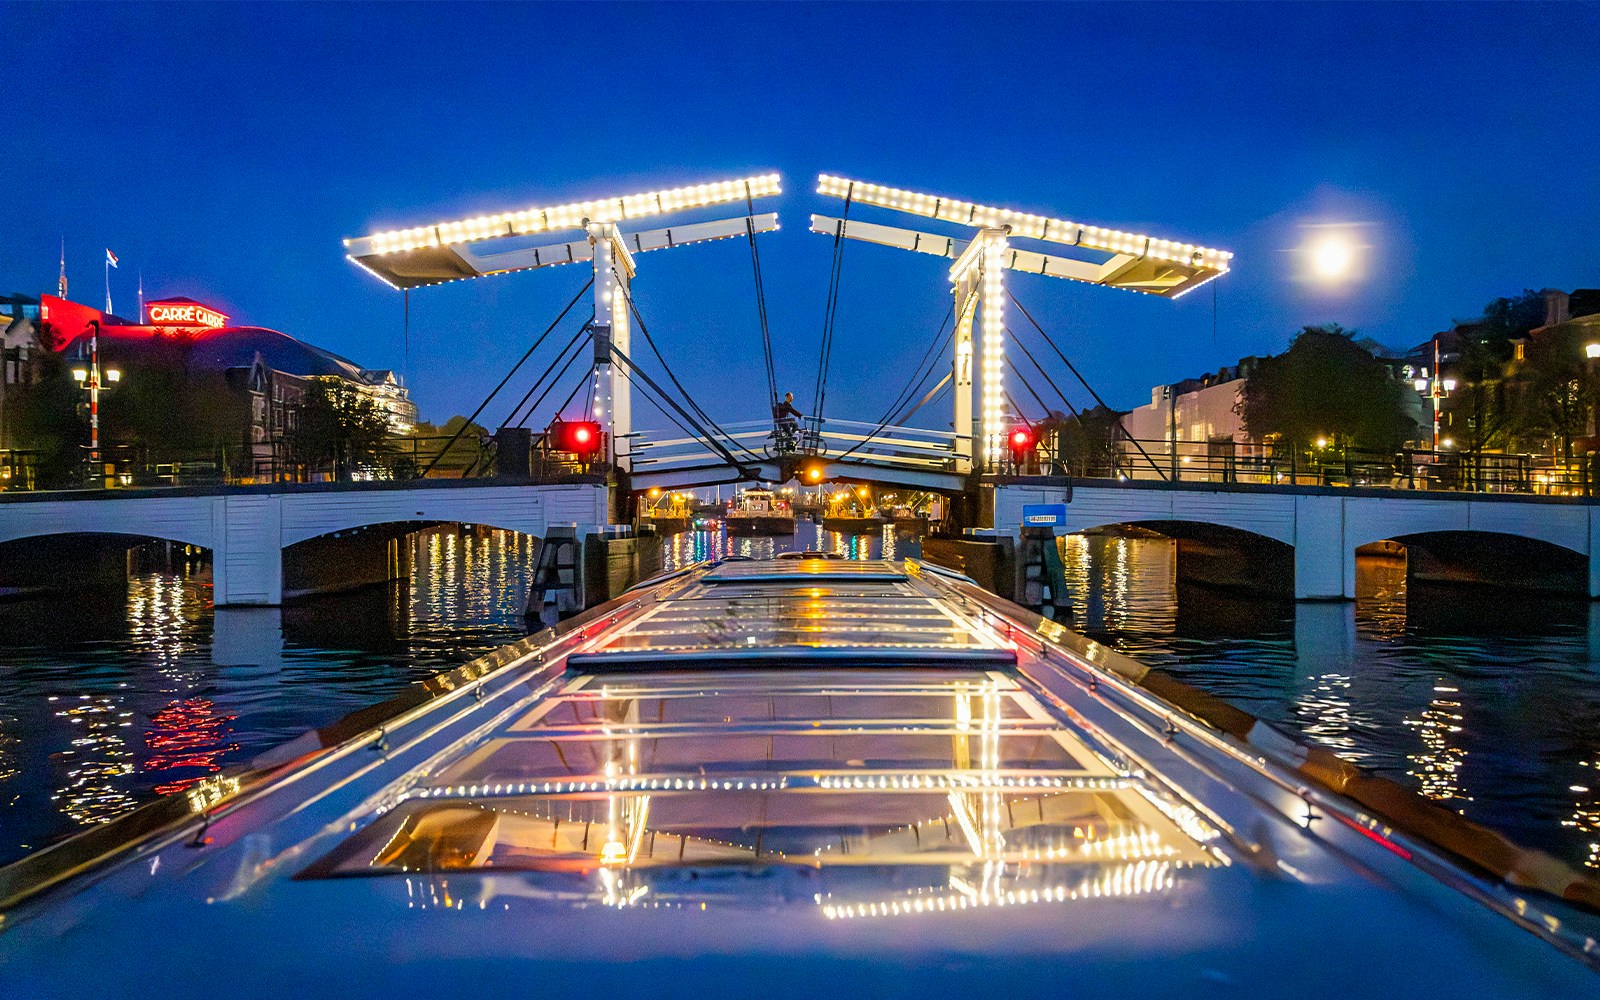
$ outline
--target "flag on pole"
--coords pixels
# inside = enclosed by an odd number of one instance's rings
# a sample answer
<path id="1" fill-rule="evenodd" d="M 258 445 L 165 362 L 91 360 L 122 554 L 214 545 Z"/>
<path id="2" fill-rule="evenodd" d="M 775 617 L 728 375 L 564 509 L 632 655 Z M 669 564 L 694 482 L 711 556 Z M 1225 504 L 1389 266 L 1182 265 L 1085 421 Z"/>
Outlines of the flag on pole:
<path id="1" fill-rule="evenodd" d="M 110 267 L 115 268 L 119 266 L 119 258 L 107 247 L 106 252 L 107 263 Z"/>

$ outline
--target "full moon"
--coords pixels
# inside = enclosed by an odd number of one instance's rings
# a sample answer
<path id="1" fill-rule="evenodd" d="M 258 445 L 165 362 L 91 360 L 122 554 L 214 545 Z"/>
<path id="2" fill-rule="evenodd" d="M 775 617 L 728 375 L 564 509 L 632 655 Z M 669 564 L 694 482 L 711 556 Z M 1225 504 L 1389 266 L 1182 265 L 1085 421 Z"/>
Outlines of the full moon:
<path id="1" fill-rule="evenodd" d="M 1316 277 L 1328 281 L 1339 281 L 1350 277 L 1354 269 L 1356 253 L 1354 247 L 1346 237 L 1334 235 L 1328 235 L 1319 239 L 1310 248 L 1311 267 Z"/>

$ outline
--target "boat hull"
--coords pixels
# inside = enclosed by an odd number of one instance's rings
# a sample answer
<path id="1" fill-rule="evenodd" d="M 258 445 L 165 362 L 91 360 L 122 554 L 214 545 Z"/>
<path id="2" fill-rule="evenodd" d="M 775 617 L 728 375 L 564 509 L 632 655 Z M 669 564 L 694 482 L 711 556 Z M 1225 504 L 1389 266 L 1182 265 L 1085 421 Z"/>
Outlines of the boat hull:
<path id="1" fill-rule="evenodd" d="M 792 516 L 778 515 L 758 515 L 738 516 L 730 514 L 724 521 L 729 535 L 742 536 L 789 536 L 795 532 L 795 521 Z"/>
<path id="2" fill-rule="evenodd" d="M 825 530 L 854 535 L 871 534 L 878 532 L 888 522 L 877 518 L 863 517 L 833 516 L 825 516 L 822 521 L 822 525 Z"/>

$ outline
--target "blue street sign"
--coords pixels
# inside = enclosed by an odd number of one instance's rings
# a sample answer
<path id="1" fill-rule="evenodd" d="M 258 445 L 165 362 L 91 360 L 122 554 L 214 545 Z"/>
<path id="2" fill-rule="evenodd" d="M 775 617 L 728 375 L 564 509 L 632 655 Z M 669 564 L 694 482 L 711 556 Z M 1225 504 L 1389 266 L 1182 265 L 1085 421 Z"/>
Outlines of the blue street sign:
<path id="1" fill-rule="evenodd" d="M 1066 515 L 1066 504 L 1024 504 L 1022 510 L 1022 526 L 1027 527 L 1057 527 L 1064 526 Z"/>

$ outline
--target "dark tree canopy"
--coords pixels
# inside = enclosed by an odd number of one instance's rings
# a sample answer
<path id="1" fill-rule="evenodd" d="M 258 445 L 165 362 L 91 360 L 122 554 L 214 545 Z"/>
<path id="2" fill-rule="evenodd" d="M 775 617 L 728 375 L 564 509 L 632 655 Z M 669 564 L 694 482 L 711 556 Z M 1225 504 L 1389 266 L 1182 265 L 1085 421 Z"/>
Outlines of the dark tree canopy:
<path id="1" fill-rule="evenodd" d="M 1526 336 L 1531 330 L 1544 324 L 1546 316 L 1546 304 L 1544 293 L 1527 289 L 1517 296 L 1497 298 L 1486 305 L 1483 312 L 1482 319 L 1470 325 L 1478 327 L 1482 339 L 1490 343 L 1501 343 Z"/>
<path id="2" fill-rule="evenodd" d="M 343 382 L 313 379 L 302 400 L 298 424 L 288 439 L 295 460 L 313 470 L 331 468 L 338 480 L 349 480 L 357 469 L 372 469 L 381 466 L 389 451 L 388 424 L 385 414 L 373 400 Z"/>
<path id="3" fill-rule="evenodd" d="M 1553 441 L 1559 444 L 1563 457 L 1570 461 L 1572 439 L 1584 435 L 1597 388 L 1593 373 L 1585 355 L 1585 344 L 1593 335 L 1592 331 L 1576 323 L 1564 323 L 1545 330 L 1529 342 L 1525 362 L 1518 373 L 1516 391 L 1508 396 L 1511 406 L 1510 421 L 1522 444 L 1532 450 L 1543 450 L 1540 446 Z"/>
<path id="4" fill-rule="evenodd" d="M 17 446 L 35 454 L 37 486 L 54 488 L 80 485 L 86 448 L 89 441 L 87 417 L 80 414 L 86 396 L 72 377 L 66 360 L 58 353 L 45 351 L 36 356 L 37 381 L 10 386 L 6 415 L 8 436 Z"/>
<path id="5" fill-rule="evenodd" d="M 1415 433 L 1415 424 L 1404 412 L 1402 386 L 1393 379 L 1384 365 L 1352 340 L 1354 332 L 1332 325 L 1304 327 L 1284 354 L 1263 360 L 1248 376 L 1239 410 L 1248 430 L 1256 439 L 1276 434 L 1293 447 L 1306 448 L 1319 438 L 1326 438 L 1337 446 L 1392 451 Z"/>

